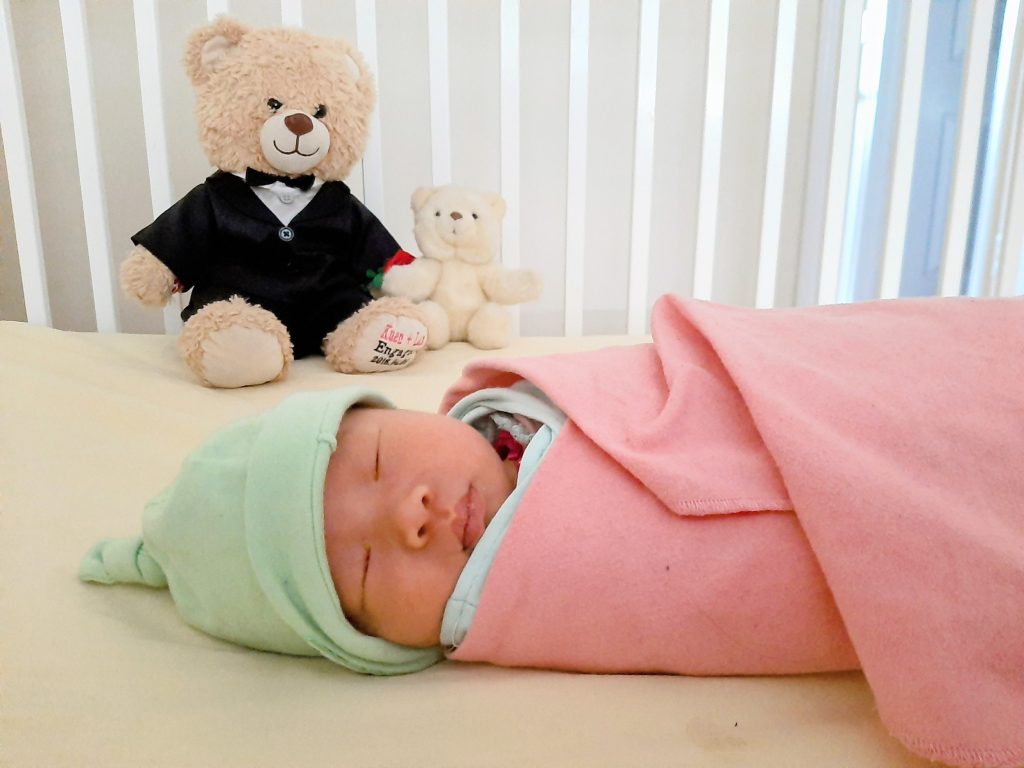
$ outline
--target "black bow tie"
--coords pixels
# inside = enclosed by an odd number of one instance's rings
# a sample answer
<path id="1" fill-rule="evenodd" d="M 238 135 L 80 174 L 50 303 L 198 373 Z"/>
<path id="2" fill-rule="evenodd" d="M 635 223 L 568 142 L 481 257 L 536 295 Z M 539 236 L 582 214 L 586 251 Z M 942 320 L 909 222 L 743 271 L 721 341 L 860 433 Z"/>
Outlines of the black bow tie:
<path id="1" fill-rule="evenodd" d="M 312 174 L 295 177 L 281 176 L 270 174 L 251 168 L 247 168 L 245 175 L 245 181 L 250 186 L 262 186 L 271 184 L 275 182 L 281 182 L 289 186 L 305 191 L 311 188 L 315 178 Z"/>

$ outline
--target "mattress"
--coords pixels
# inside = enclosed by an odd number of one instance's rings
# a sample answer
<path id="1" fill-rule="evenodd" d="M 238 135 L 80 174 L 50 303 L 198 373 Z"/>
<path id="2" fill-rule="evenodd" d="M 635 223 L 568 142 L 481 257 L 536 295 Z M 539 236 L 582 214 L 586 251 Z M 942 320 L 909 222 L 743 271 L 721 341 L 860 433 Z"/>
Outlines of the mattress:
<path id="1" fill-rule="evenodd" d="M 100 537 L 137 535 L 143 503 L 172 480 L 185 454 L 221 425 L 273 405 L 292 392 L 358 383 L 377 387 L 403 407 L 434 411 L 442 393 L 468 361 L 480 356 L 533 355 L 644 341 L 630 337 L 525 338 L 498 352 L 481 352 L 461 343 L 427 354 L 408 370 L 368 376 L 346 376 L 332 372 L 321 358 L 298 360 L 285 382 L 239 390 L 212 390 L 196 384 L 177 357 L 172 337 L 70 333 L 0 322 L 0 762 L 4 767 L 121 766 L 681 766 L 924 766 L 884 731 L 860 673 L 761 678 L 567 674 L 445 662 L 419 674 L 390 678 L 361 677 L 321 659 L 300 659 L 247 650 L 207 637 L 180 621 L 167 592 L 138 587 L 101 588 L 78 582 L 80 556 Z"/>

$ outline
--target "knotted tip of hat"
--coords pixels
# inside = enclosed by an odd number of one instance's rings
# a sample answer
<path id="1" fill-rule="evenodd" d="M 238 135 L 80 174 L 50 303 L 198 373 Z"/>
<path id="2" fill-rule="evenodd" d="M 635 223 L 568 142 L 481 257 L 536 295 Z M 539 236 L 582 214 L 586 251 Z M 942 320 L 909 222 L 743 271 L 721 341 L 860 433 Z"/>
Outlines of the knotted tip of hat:
<path id="1" fill-rule="evenodd" d="M 167 587 L 167 579 L 161 566 L 146 551 L 141 536 L 125 539 L 105 539 L 93 546 L 83 559 L 78 574 L 83 581 L 106 584 L 125 583 L 136 583 L 158 588 Z"/>

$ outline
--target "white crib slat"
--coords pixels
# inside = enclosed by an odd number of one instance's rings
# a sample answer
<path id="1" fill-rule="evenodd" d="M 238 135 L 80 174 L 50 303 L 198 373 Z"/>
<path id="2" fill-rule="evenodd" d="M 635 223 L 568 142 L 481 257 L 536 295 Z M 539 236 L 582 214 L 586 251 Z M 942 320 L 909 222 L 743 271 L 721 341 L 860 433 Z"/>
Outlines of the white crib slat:
<path id="1" fill-rule="evenodd" d="M 785 179 L 797 16 L 797 0 L 780 0 L 778 9 L 771 112 L 762 219 L 760 250 L 758 266 L 755 306 L 761 308 L 774 307 L 775 299 L 779 243 L 785 187 Z"/>
<path id="2" fill-rule="evenodd" d="M 501 0 L 500 13 L 500 70 L 501 92 L 500 98 L 501 192 L 507 207 L 503 228 L 502 264 L 511 269 L 519 268 L 520 262 L 520 90 L 520 0 Z"/>
<path id="3" fill-rule="evenodd" d="M 101 169 L 99 144 L 96 124 L 94 92 L 86 28 L 82 0 L 60 0 L 59 4 L 63 30 L 79 173 L 97 328 L 101 332 L 115 332 L 118 328 L 105 193 Z"/>
<path id="4" fill-rule="evenodd" d="M 972 5 L 973 15 L 961 99 L 957 149 L 942 265 L 940 273 L 938 292 L 943 296 L 954 296 L 959 294 L 966 253 L 966 246 L 969 229 L 984 98 L 995 0 L 978 0 Z"/>
<path id="5" fill-rule="evenodd" d="M 1012 296 L 1024 293 L 1024 287 L 1020 284 L 1024 274 L 1024 207 L 1024 121 L 1018 120 L 1011 170 L 1010 189 L 1000 254 L 998 280 L 995 293 L 999 296 Z M 1018 106 L 1021 96 L 1018 92 Z"/>
<path id="6" fill-rule="evenodd" d="M 133 0 L 142 108 L 152 210 L 155 219 L 172 204 L 172 194 L 163 103 L 163 92 L 160 68 L 160 48 L 156 0 Z M 173 334 L 181 330 L 182 323 L 180 317 L 180 297 L 175 296 L 163 310 L 165 332 Z"/>
<path id="7" fill-rule="evenodd" d="M 212 21 L 217 15 L 224 15 L 229 13 L 229 0 L 207 0 L 207 18 Z"/>
<path id="8" fill-rule="evenodd" d="M 7 167 L 15 232 L 27 319 L 33 325 L 52 326 L 52 319 L 42 249 L 39 221 L 26 119 L 9 0 L 0 0 L 0 92 L 7 96 L 0 99 L 0 128 Z"/>
<path id="9" fill-rule="evenodd" d="M 451 182 L 451 141 L 449 63 L 448 44 L 448 15 L 447 0 L 428 0 L 428 31 L 432 163 L 433 185 L 441 185 Z"/>
<path id="10" fill-rule="evenodd" d="M 379 77 L 377 46 L 376 11 L 375 0 L 356 0 L 356 15 L 357 45 L 370 71 L 375 73 L 378 99 L 370 119 L 370 126 L 366 149 L 362 161 L 364 193 L 363 202 L 372 211 L 379 214 L 383 211 L 383 171 L 381 141 L 379 122 L 379 106 L 382 87 Z"/>
<path id="11" fill-rule="evenodd" d="M 660 0 L 642 0 L 639 39 L 632 207 L 631 239 L 627 317 L 627 333 L 640 335 L 646 331 L 649 276 L 651 225 L 651 203 L 653 176 L 654 139 L 660 4 Z"/>
<path id="12" fill-rule="evenodd" d="M 567 187 L 564 331 L 566 336 L 582 335 L 586 192 L 587 123 L 588 117 L 589 0 L 572 0 L 570 26 L 569 105 L 567 145 L 568 154 Z"/>
<path id="13" fill-rule="evenodd" d="M 500 152 L 501 194 L 506 203 L 506 214 L 502 224 L 502 239 L 501 262 L 508 269 L 520 268 L 520 8 L 519 0 L 500 0 Z M 508 308 L 513 335 L 518 335 L 520 331 L 521 315 L 520 304 Z"/>
<path id="14" fill-rule="evenodd" d="M 282 25 L 301 28 L 303 25 L 302 0 L 281 0 L 281 9 Z"/>
<path id="15" fill-rule="evenodd" d="M 974 224 L 971 254 L 973 266 L 964 277 L 963 290 L 968 295 L 992 295 L 995 276 L 992 271 L 999 266 L 998 260 L 992 261 L 999 251 L 1006 226 L 1004 217 L 1008 201 L 1015 148 L 1014 133 L 1019 117 L 1019 101 L 1013 88 L 1011 72 L 1018 73 L 1021 65 L 1020 50 L 1014 43 L 1020 0 L 1005 0 L 999 41 L 992 43 L 990 56 L 995 55 L 996 64 L 992 86 L 995 96 L 991 102 L 989 139 L 983 155 L 979 155 L 980 187 L 971 194 L 978 199 L 978 207 L 970 214 Z"/>
<path id="16" fill-rule="evenodd" d="M 1024 169 L 1024 66 L 1024 41 L 1021 37 L 1023 19 L 1020 14 L 1020 0 L 1008 0 L 1004 18 L 1003 51 L 1013 51 L 1009 56 L 1009 75 L 1006 82 L 1007 118 L 1004 131 L 1005 147 L 1001 162 L 1004 169 L 1000 179 L 1001 189 L 997 196 L 1001 202 L 995 226 L 996 235 L 992 248 L 992 260 L 996 265 L 995 275 L 986 275 L 983 295 L 1011 296 L 1024 294 Z M 1007 36 L 1007 26 L 1013 19 L 1012 29 Z"/>
<path id="17" fill-rule="evenodd" d="M 818 304 L 831 304 L 837 301 L 839 270 L 847 202 L 858 84 L 861 32 L 864 0 L 847 0 L 844 15 L 830 165 L 825 224 L 819 274 Z"/>
<path id="18" fill-rule="evenodd" d="M 915 154 L 930 8 L 930 2 L 911 3 L 905 54 L 897 138 L 894 155 L 887 228 L 879 288 L 879 298 L 897 298 L 899 293 L 905 245 Z"/>
<path id="19" fill-rule="evenodd" d="M 713 270 L 717 229 L 726 69 L 730 4 L 728 0 L 712 0 L 709 25 L 706 89 L 696 244 L 692 295 L 699 299 L 710 299 L 712 294 Z"/>
<path id="20" fill-rule="evenodd" d="M 162 82 L 160 68 L 160 49 L 156 0 L 134 0 L 134 11 L 143 118 L 152 208 L 155 217 L 168 208 L 172 202 L 172 189 L 168 156 Z"/>

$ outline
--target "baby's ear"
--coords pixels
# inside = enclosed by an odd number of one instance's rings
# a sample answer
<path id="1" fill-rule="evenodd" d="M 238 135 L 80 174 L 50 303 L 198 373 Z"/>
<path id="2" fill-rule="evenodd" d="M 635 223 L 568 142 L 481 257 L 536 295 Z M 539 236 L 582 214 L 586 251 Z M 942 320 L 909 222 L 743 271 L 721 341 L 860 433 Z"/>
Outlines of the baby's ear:
<path id="1" fill-rule="evenodd" d="M 218 16 L 213 22 L 197 29 L 190 36 L 186 44 L 184 59 L 185 69 L 191 83 L 197 87 L 205 83 L 221 64 L 229 53 L 249 31 L 248 27 L 234 19 L 226 16 Z"/>

